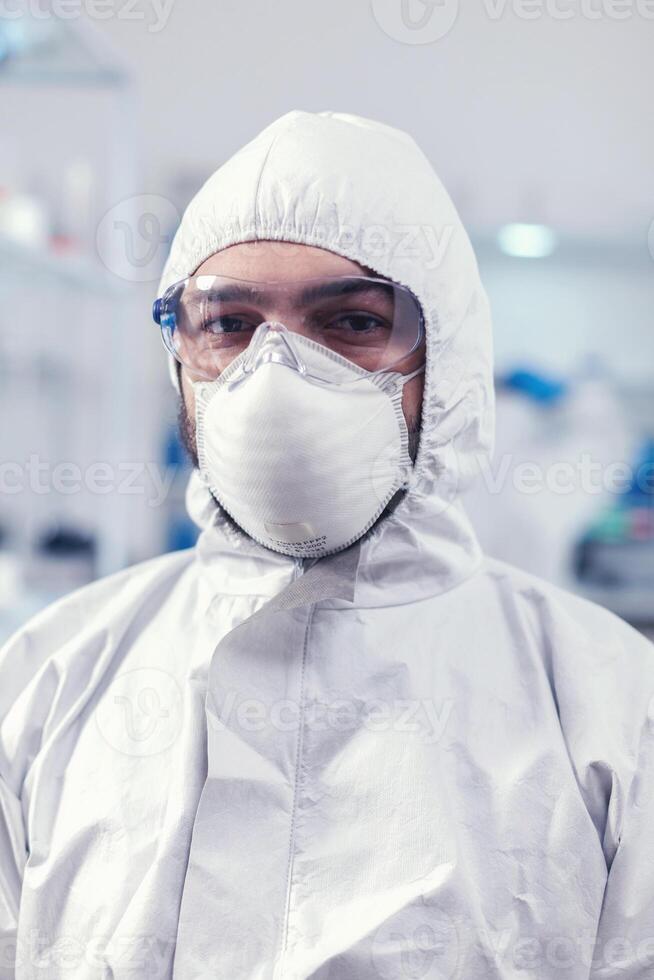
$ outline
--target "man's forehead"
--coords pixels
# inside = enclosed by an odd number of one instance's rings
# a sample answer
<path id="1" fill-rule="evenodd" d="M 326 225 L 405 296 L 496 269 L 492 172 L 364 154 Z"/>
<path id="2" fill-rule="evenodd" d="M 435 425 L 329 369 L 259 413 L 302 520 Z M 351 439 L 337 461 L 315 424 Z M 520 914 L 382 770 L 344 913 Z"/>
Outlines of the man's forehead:
<path id="1" fill-rule="evenodd" d="M 371 270 L 351 259 L 332 251 L 304 243 L 281 241 L 258 240 L 233 244 L 211 255 L 196 268 L 195 275 L 202 273 L 226 275 L 249 280 L 266 282 L 287 280 L 294 281 L 326 275 L 353 275 L 366 276 L 375 275 Z"/>

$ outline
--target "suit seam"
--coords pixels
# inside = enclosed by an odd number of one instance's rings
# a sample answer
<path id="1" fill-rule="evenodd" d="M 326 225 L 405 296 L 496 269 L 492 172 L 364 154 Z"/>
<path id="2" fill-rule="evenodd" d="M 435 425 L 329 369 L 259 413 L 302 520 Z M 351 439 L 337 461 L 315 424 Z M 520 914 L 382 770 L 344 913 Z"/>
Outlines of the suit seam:
<path id="1" fill-rule="evenodd" d="M 258 206 L 260 190 L 264 172 L 273 148 L 279 135 L 275 135 L 265 153 L 257 179 L 257 182 L 254 195 L 254 234 L 257 235 L 259 229 L 258 214 Z"/>
<path id="2" fill-rule="evenodd" d="M 288 945 L 296 838 L 298 805 L 302 767 L 302 758 L 304 742 L 305 696 L 305 686 L 309 636 L 316 607 L 315 603 L 311 605 L 305 629 L 300 677 L 299 694 L 298 731 L 296 745 L 296 755 L 294 777 L 294 784 L 289 841 L 289 852 L 286 876 L 285 905 L 280 947 L 280 968 L 279 979 L 283 978 L 283 968 Z"/>

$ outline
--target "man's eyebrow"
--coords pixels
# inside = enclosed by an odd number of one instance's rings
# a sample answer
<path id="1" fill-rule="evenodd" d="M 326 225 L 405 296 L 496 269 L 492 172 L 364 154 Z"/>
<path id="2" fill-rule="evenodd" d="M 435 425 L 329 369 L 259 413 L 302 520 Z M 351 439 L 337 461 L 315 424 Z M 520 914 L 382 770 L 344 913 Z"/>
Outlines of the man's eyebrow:
<path id="1" fill-rule="evenodd" d="M 246 285 L 234 284 L 222 285 L 204 290 L 196 289 L 192 297 L 197 300 L 202 298 L 217 299 L 226 302 L 237 300 L 253 300 L 252 287 Z"/>
<path id="2" fill-rule="evenodd" d="M 392 285 L 378 282 L 367 281 L 363 279 L 341 280 L 336 279 L 332 281 L 325 281 L 305 288 L 300 294 L 300 301 L 305 302 L 311 302 L 319 299 L 323 299 L 345 295 L 360 295 L 365 293 L 386 295 L 392 293 Z"/>
<path id="3" fill-rule="evenodd" d="M 392 290 L 391 284 L 354 279 L 350 281 L 334 279 L 333 281 L 325 281 L 308 286 L 301 290 L 298 296 L 299 302 L 306 303 L 345 295 L 380 294 L 390 294 Z M 211 299 L 223 301 L 221 302 L 264 300 L 266 296 L 265 282 L 261 284 L 262 288 L 253 293 L 253 286 L 233 283 L 235 284 L 223 285 L 204 291 L 200 290 L 195 293 L 196 301 L 203 295 Z"/>

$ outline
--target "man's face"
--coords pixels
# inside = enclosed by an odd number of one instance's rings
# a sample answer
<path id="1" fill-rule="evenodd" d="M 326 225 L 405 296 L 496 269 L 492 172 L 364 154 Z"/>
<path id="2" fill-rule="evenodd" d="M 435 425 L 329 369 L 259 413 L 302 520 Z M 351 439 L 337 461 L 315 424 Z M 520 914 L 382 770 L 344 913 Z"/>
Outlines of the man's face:
<path id="1" fill-rule="evenodd" d="M 327 276 L 374 275 L 357 263 L 329 251 L 313 246 L 285 242 L 257 241 L 233 245 L 209 257 L 196 271 L 196 275 L 222 275 L 250 281 L 290 281 Z M 179 422 L 181 439 L 194 465 L 198 466 L 195 430 L 195 400 L 192 382 L 200 379 L 187 372 L 187 368 L 178 365 L 182 394 L 179 409 Z M 411 458 L 415 459 L 419 438 L 424 376 L 419 374 L 404 385 L 402 406 L 409 433 Z M 424 340 L 420 347 L 396 368 L 408 375 L 423 363 L 425 355 Z M 270 311 L 270 318 L 275 320 L 274 311 Z"/>

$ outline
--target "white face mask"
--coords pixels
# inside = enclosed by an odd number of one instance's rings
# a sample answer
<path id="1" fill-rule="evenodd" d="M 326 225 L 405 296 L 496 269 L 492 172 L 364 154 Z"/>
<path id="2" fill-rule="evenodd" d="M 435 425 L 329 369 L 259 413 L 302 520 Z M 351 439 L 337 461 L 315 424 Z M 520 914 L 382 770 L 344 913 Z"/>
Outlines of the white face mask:
<path id="1" fill-rule="evenodd" d="M 391 372 L 370 374 L 334 352 L 277 324 L 263 323 L 257 329 L 249 347 L 214 381 L 195 383 L 197 449 L 201 475 L 220 505 L 250 537 L 274 551 L 297 557 L 319 557 L 348 547 L 373 525 L 397 491 L 406 486 L 412 468 L 407 427 L 402 409 L 403 384 L 425 369 L 406 375 Z"/>

